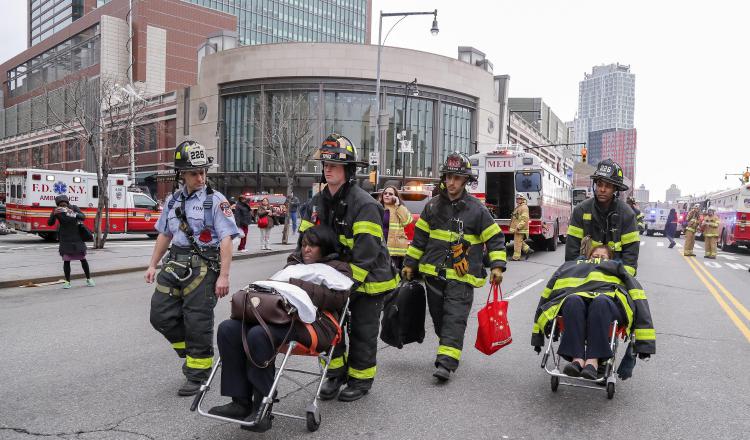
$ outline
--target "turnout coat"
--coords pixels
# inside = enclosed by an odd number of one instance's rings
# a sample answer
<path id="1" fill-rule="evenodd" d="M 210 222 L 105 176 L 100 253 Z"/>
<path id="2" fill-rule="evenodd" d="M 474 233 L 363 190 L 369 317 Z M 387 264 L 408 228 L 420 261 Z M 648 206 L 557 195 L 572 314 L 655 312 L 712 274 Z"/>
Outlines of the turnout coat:
<path id="1" fill-rule="evenodd" d="M 623 263 L 612 260 L 602 261 L 598 259 L 585 260 L 581 259 L 564 263 L 550 279 L 542 293 L 535 315 L 531 341 L 531 345 L 537 347 L 544 345 L 544 336 L 549 332 L 552 321 L 559 313 L 563 303 L 569 295 L 576 295 L 586 298 L 593 298 L 600 295 L 611 297 L 627 321 L 619 324 L 626 326 L 628 334 L 633 334 L 635 338 L 634 353 L 655 354 L 655 332 L 645 292 L 639 283 L 626 269 Z"/>

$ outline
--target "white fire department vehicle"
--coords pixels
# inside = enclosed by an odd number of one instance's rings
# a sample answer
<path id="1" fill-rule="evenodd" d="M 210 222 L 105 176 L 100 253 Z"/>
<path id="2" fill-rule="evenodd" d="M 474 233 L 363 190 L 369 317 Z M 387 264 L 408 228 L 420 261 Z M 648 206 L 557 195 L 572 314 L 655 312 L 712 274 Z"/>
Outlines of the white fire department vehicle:
<path id="1" fill-rule="evenodd" d="M 99 190 L 96 174 L 79 170 L 69 171 L 34 169 L 9 169 L 5 171 L 6 177 L 6 217 L 8 225 L 18 230 L 37 234 L 47 240 L 56 240 L 56 225 L 48 226 L 47 221 L 55 205 L 55 197 L 64 194 L 68 196 L 71 204 L 78 206 L 86 216 L 85 225 L 93 231 L 98 204 Z M 130 233 L 147 234 L 153 238 L 159 234 L 153 229 L 161 211 L 159 205 L 150 197 L 137 188 L 131 187 L 127 176 L 123 174 L 109 174 L 108 181 L 110 222 L 109 233 Z M 102 225 L 106 224 L 102 215 Z"/>
<path id="2" fill-rule="evenodd" d="M 468 191 L 485 204 L 505 234 L 508 234 L 511 215 L 515 205 L 515 195 L 521 193 L 527 196 L 530 220 L 529 229 L 530 236 L 538 246 L 551 251 L 556 250 L 558 242 L 564 243 L 572 210 L 571 197 L 572 189 L 571 182 L 561 173 L 534 154 L 523 151 L 522 147 L 513 145 L 499 147 L 493 151 L 481 153 L 470 156 L 472 167 L 478 170 L 477 181 L 471 184 Z"/>

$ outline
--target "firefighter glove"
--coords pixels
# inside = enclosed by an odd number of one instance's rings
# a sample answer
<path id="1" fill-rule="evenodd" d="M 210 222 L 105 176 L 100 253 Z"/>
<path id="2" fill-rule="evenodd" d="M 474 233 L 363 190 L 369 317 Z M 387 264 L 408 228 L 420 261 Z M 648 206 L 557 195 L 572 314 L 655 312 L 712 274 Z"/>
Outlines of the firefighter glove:
<path id="1" fill-rule="evenodd" d="M 498 285 L 502 282 L 503 278 L 503 275 L 502 270 L 499 266 L 495 268 L 491 269 L 490 280 L 491 284 L 498 284 Z"/>
<path id="2" fill-rule="evenodd" d="M 411 281 L 414 277 L 414 274 L 415 270 L 413 267 L 409 266 L 404 266 L 402 269 L 401 273 L 402 277 L 406 279 L 407 281 Z"/>
<path id="3" fill-rule="evenodd" d="M 452 255 L 453 259 L 453 268 L 456 272 L 459 277 L 462 277 L 467 274 L 469 270 L 469 266 L 468 261 L 466 258 L 466 250 L 468 247 L 468 242 L 462 239 L 462 241 L 451 246 Z"/>

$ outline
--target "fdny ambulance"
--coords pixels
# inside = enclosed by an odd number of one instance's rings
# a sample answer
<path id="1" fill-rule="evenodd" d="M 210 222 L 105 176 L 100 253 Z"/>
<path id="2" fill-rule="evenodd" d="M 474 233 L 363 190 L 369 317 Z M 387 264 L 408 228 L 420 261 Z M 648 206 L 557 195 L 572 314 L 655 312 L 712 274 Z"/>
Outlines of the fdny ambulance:
<path id="1" fill-rule="evenodd" d="M 525 194 L 530 214 L 529 233 L 537 246 L 552 251 L 556 250 L 558 242 L 564 243 L 572 210 L 571 196 L 573 187 L 568 179 L 533 153 L 525 152 L 520 145 L 499 146 L 493 151 L 481 153 L 470 156 L 472 167 L 477 170 L 477 181 L 473 182 L 469 188 L 469 192 L 483 202 L 505 234 L 509 234 L 509 227 L 517 193 Z"/>
<path id="2" fill-rule="evenodd" d="M 69 171 L 34 169 L 9 169 L 5 171 L 6 181 L 6 219 L 9 226 L 17 230 L 37 234 L 48 241 L 56 240 L 56 226 L 48 226 L 47 221 L 55 205 L 55 198 L 59 195 L 67 195 L 72 205 L 77 205 L 86 216 L 85 224 L 92 232 L 98 205 L 99 189 L 96 174 L 79 170 Z M 127 176 L 123 174 L 109 174 L 108 179 L 110 225 L 108 233 L 129 233 L 146 234 L 153 239 L 158 235 L 154 227 L 161 210 L 158 204 L 150 197 L 137 188 L 131 187 Z M 106 221 L 102 214 L 102 225 Z"/>

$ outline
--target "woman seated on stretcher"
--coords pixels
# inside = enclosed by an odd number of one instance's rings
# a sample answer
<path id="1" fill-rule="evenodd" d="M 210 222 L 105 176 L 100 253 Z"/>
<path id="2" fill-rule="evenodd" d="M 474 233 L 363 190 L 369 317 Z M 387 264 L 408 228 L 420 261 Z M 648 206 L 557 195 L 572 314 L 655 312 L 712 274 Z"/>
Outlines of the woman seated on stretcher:
<path id="1" fill-rule="evenodd" d="M 577 260 L 564 263 L 555 273 L 542 293 L 536 312 L 531 343 L 539 353 L 544 342 L 544 335 L 549 333 L 553 319 L 560 314 L 563 318 L 563 329 L 558 354 L 569 362 L 563 369 L 563 373 L 569 376 L 596 380 L 599 363 L 614 356 L 610 347 L 610 326 L 616 319 L 619 327 L 626 327 L 628 334 L 634 333 L 635 339 L 634 350 L 642 360 L 655 353 L 655 333 L 645 293 L 636 279 L 628 274 L 621 262 L 611 260 L 611 249 L 603 244 L 592 249 L 587 260 Z"/>
<path id="2" fill-rule="evenodd" d="M 317 341 L 315 352 L 322 352 L 329 349 L 339 331 L 338 320 L 349 294 L 348 288 L 352 285 L 350 265 L 339 260 L 335 252 L 337 240 L 335 233 L 327 226 L 315 226 L 304 232 L 300 254 L 290 254 L 286 268 L 272 276 L 272 280 L 286 281 L 303 289 L 309 296 L 317 311 L 314 322 L 309 326 L 296 319 L 290 334 L 288 325 L 268 325 L 274 341 L 272 346 L 264 329 L 259 325 L 250 327 L 246 323 L 247 343 L 251 362 L 242 346 L 242 321 L 230 319 L 221 323 L 218 328 L 217 341 L 222 362 L 221 383 L 221 394 L 232 398 L 232 402 L 209 409 L 210 414 L 246 421 L 254 421 L 263 399 L 270 392 L 275 374 L 274 356 L 286 337 L 288 341 L 296 341 L 306 347 L 312 348 L 313 341 Z M 263 433 L 271 427 L 270 408 L 263 419 L 255 426 L 241 428 Z M 331 267 L 327 268 L 316 265 L 309 268 L 303 266 L 320 263 Z M 326 285 L 349 286 L 345 289 L 330 288 Z M 261 368 L 267 362 L 267 367 Z M 331 268 L 338 272 L 331 272 Z"/>

